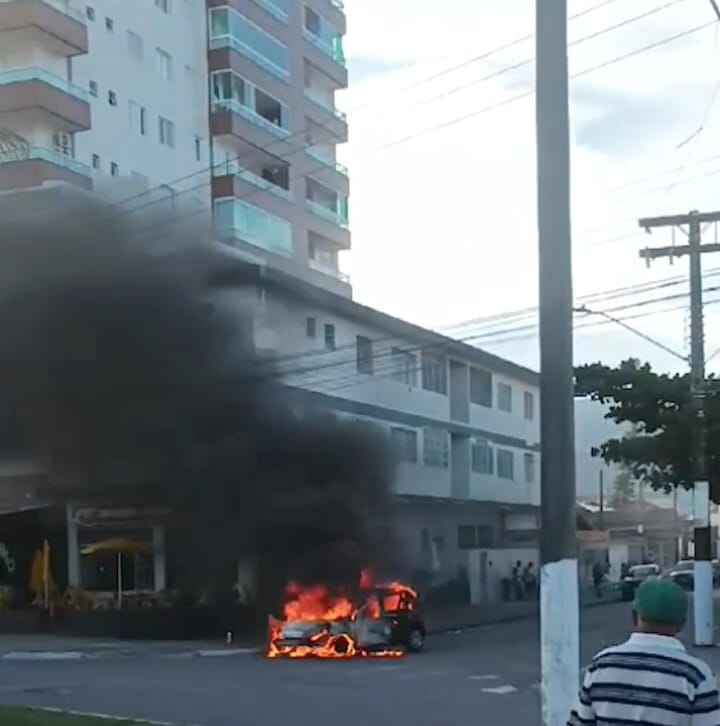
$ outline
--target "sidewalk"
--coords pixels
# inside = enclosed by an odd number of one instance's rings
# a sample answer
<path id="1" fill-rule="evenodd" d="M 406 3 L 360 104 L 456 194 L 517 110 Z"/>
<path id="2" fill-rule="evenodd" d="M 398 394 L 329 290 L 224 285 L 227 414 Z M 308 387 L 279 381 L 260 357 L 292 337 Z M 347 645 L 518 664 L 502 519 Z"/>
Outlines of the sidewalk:
<path id="1" fill-rule="evenodd" d="M 539 605 L 537 601 L 516 601 L 481 605 L 468 605 L 448 610 L 429 610 L 425 616 L 428 633 L 436 633 L 473 627 L 504 623 L 533 618 L 539 615 Z M 619 592 L 614 591 L 608 592 L 601 598 L 597 598 L 592 591 L 583 592 L 581 600 L 581 608 L 588 608 L 620 602 Z"/>

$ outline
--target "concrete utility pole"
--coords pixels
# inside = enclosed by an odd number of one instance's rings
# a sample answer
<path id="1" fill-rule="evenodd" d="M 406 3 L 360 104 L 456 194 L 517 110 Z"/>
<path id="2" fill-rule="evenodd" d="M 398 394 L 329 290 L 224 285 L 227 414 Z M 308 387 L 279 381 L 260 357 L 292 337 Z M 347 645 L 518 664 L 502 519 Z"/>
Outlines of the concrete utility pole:
<path id="1" fill-rule="evenodd" d="M 541 417 L 541 527 L 540 538 L 541 584 L 540 602 L 541 624 L 542 714 L 544 726 L 565 726 L 577 695 L 579 675 L 579 609 L 575 495 L 573 331 L 570 201 L 570 165 L 567 30 L 567 0 L 536 0 L 536 111 L 538 190 L 540 373 Z"/>
<path id="2" fill-rule="evenodd" d="M 694 581 L 694 602 L 695 644 L 699 646 L 710 646 L 714 643 L 712 548 L 710 520 L 708 477 L 706 467 L 706 450 L 704 408 L 705 382 L 705 367 L 701 257 L 703 253 L 720 251 L 720 244 L 702 244 L 702 224 L 716 224 L 720 219 L 720 211 L 705 213 L 693 211 L 685 214 L 639 219 L 639 226 L 649 232 L 654 228 L 668 227 L 679 228 L 687 237 L 688 245 L 643 249 L 639 255 L 650 264 L 652 260 L 663 257 L 672 258 L 689 255 L 691 339 L 690 365 L 691 373 L 691 396 L 695 415 L 694 466 L 695 548 Z"/>

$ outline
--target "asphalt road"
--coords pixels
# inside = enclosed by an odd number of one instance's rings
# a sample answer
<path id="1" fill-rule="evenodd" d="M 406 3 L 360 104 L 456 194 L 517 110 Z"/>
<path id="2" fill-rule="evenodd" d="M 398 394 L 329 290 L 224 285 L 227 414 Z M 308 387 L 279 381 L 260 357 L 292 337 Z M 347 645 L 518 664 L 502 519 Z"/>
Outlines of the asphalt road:
<path id="1" fill-rule="evenodd" d="M 540 723 L 538 622 L 527 620 L 429 637 L 425 652 L 396 661 L 272 661 L 250 654 L 223 657 L 191 658 L 156 654 L 133 658 L 112 657 L 62 662 L 0 662 L 0 704 L 59 707 L 70 710 L 201 726 L 301 726 L 328 723 L 361 726 L 411 723 L 415 726 L 503 726 Z M 615 604 L 583 611 L 583 663 L 599 648 L 625 638 L 630 628 L 630 610 L 628 604 Z"/>

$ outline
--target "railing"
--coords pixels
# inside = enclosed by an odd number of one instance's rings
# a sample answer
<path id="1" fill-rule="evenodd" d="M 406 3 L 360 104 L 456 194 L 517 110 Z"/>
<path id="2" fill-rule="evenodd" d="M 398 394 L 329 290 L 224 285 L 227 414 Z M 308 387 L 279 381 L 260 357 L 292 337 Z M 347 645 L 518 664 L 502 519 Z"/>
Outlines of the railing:
<path id="1" fill-rule="evenodd" d="M 42 147 L 32 146 L 25 150 L 21 149 L 13 152 L 0 153 L 0 165 L 7 163 L 18 162 L 29 160 L 38 160 L 47 162 L 64 168 L 79 175 L 90 177 L 92 173 L 90 167 L 75 159 L 53 149 Z"/>
<path id="2" fill-rule="evenodd" d="M 335 278 L 347 284 L 350 284 L 351 280 L 350 276 L 337 269 L 323 264 L 315 260 L 309 260 L 309 267 L 314 270 L 321 273 Z"/>
<path id="3" fill-rule="evenodd" d="M 344 176 L 348 177 L 349 173 L 348 168 L 341 164 L 329 158 L 313 147 L 306 147 L 305 152 L 314 159 L 333 169 Z"/>
<path id="4" fill-rule="evenodd" d="M 337 211 L 332 210 L 311 200 L 307 199 L 306 203 L 309 209 L 318 216 L 345 229 L 349 228 L 349 220 Z"/>
<path id="5" fill-rule="evenodd" d="M 86 23 L 85 15 L 77 9 L 70 6 L 67 0 L 41 0 L 43 3 L 83 24 Z M 0 4 L 19 2 L 16 0 L 0 0 Z M 23 2 L 23 0 L 18 1 Z"/>
<path id="6" fill-rule="evenodd" d="M 347 122 L 347 115 L 343 112 L 336 108 L 321 95 L 310 88 L 305 88 L 304 92 L 306 97 L 314 103 L 325 110 L 330 112 L 342 122 Z"/>
<path id="7" fill-rule="evenodd" d="M 276 136 L 283 138 L 290 136 L 291 134 L 290 130 L 277 125 L 269 121 L 235 99 L 214 101 L 212 105 L 214 111 L 218 109 L 229 111 L 242 116 L 251 122 L 263 128 Z"/>
<path id="8" fill-rule="evenodd" d="M 331 4 L 337 9 L 341 11 L 344 11 L 345 7 L 343 0 L 331 0 Z"/>
<path id="9" fill-rule="evenodd" d="M 30 67 L 0 72 L 0 85 L 7 85 L 15 83 L 38 81 L 42 82 L 78 99 L 89 103 L 89 95 L 86 90 L 39 67 Z"/>
<path id="10" fill-rule="evenodd" d="M 213 176 L 217 177 L 228 176 L 235 176 L 256 187 L 262 189 L 282 198 L 288 200 L 292 199 L 290 191 L 283 188 L 246 169 L 240 167 L 236 160 L 216 165 L 213 169 Z"/>
<path id="11" fill-rule="evenodd" d="M 288 12 L 287 7 L 283 7 L 281 2 L 277 0 L 254 0 L 254 2 L 282 22 L 287 22 L 288 18 Z"/>
<path id="12" fill-rule="evenodd" d="M 343 67 L 345 66 L 345 61 L 344 54 L 338 48 L 334 46 L 332 42 L 324 39 L 304 27 L 303 28 L 303 36 L 310 42 L 317 47 Z"/>
<path id="13" fill-rule="evenodd" d="M 248 45 L 239 40 L 239 39 L 228 33 L 211 37 L 209 45 L 211 50 L 221 48 L 230 48 L 241 54 L 249 58 L 258 65 L 279 78 L 284 81 L 288 81 L 290 76 L 289 70 L 274 63 Z"/>

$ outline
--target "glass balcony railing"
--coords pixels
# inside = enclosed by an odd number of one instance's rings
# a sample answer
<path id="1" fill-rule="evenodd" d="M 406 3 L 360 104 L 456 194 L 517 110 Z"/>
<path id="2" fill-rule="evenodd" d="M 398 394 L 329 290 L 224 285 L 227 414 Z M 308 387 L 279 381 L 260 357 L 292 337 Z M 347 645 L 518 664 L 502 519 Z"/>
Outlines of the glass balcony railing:
<path id="1" fill-rule="evenodd" d="M 347 115 L 338 109 L 320 93 L 310 88 L 305 88 L 304 91 L 306 97 L 318 106 L 331 113 L 338 119 L 343 122 L 347 122 Z"/>
<path id="2" fill-rule="evenodd" d="M 291 199 L 291 192 L 240 166 L 236 160 L 227 162 L 216 165 L 213 169 L 213 176 L 217 177 L 230 176 L 235 176 L 252 185 L 258 188 L 269 192 L 279 197 L 287 200 Z"/>
<path id="3" fill-rule="evenodd" d="M 345 283 L 349 284 L 351 281 L 350 276 L 336 268 L 311 259 L 309 262 L 309 267 L 314 270 L 321 273 L 335 278 Z"/>
<path id="4" fill-rule="evenodd" d="M 62 92 L 72 96 L 79 100 L 89 103 L 90 99 L 89 94 L 86 90 L 41 68 L 35 67 L 30 67 L 0 72 L 0 86 L 17 83 L 39 81 L 51 86 Z"/>
<path id="5" fill-rule="evenodd" d="M 70 6 L 68 0 L 40 0 L 46 5 L 62 13 L 83 24 L 86 22 L 84 14 L 77 9 Z M 0 0 L 0 4 L 17 2 L 17 0 Z"/>
<path id="6" fill-rule="evenodd" d="M 331 4 L 337 9 L 341 11 L 344 11 L 345 7 L 343 0 L 331 0 Z"/>
<path id="7" fill-rule="evenodd" d="M 269 121 L 255 112 L 250 108 L 236 100 L 222 100 L 214 101 L 212 105 L 213 111 L 218 110 L 223 110 L 240 115 L 254 124 L 281 138 L 285 138 L 291 135 L 290 130 Z"/>
<path id="8" fill-rule="evenodd" d="M 348 176 L 349 172 L 348 168 L 329 157 L 320 150 L 311 146 L 305 149 L 306 153 L 314 159 L 333 169 L 344 176 Z"/>
<path id="9" fill-rule="evenodd" d="M 282 22 L 287 22 L 288 18 L 288 0 L 254 0 L 254 2 Z"/>
<path id="10" fill-rule="evenodd" d="M 282 256 L 291 257 L 293 253 L 292 226 L 289 222 L 258 207 L 238 199 L 224 199 L 215 201 L 215 226 L 217 233 L 226 238 L 237 240 Z"/>
<path id="11" fill-rule="evenodd" d="M 349 229 L 349 218 L 347 213 L 342 209 L 343 205 L 342 204 L 338 205 L 340 208 L 336 210 L 331 209 L 323 205 L 308 199 L 306 202 L 309 209 L 316 215 L 330 222 L 335 224 L 344 229 Z"/>
<path id="12" fill-rule="evenodd" d="M 90 177 L 92 173 L 90 167 L 69 156 L 50 148 L 32 146 L 32 147 L 11 152 L 0 152 L 0 165 L 15 162 L 28 160 L 35 161 L 44 161 L 63 168 L 82 176 Z"/>
<path id="13" fill-rule="evenodd" d="M 303 32 L 304 37 L 311 43 L 316 46 L 340 65 L 345 67 L 346 61 L 341 37 L 329 38 L 318 35 L 304 27 Z"/>

